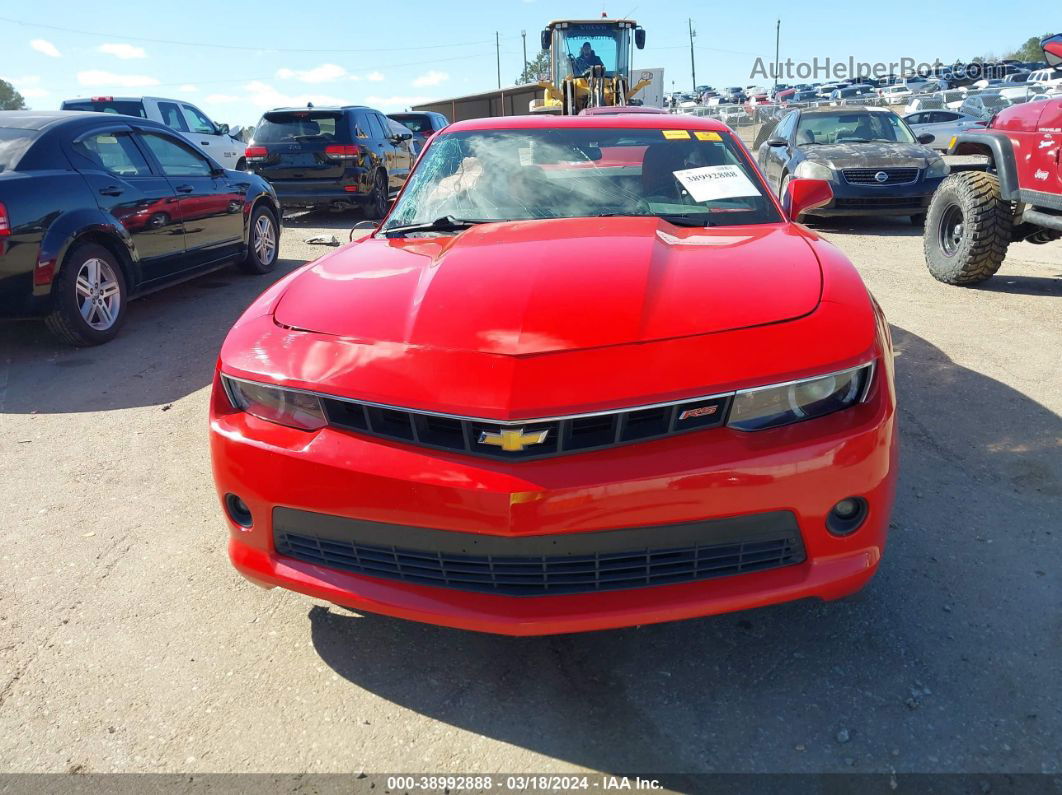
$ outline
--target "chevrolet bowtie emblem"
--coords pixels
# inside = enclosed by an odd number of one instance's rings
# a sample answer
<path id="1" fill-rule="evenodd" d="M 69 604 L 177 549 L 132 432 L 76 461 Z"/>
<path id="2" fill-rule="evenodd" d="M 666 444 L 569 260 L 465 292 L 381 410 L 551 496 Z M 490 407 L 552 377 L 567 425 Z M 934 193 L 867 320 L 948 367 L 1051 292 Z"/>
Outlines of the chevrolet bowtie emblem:
<path id="1" fill-rule="evenodd" d="M 481 431 L 478 441 L 483 444 L 499 447 L 504 451 L 515 452 L 524 450 L 528 446 L 543 443 L 548 435 L 549 429 L 527 433 L 521 428 L 519 429 L 508 429 L 497 432 Z"/>

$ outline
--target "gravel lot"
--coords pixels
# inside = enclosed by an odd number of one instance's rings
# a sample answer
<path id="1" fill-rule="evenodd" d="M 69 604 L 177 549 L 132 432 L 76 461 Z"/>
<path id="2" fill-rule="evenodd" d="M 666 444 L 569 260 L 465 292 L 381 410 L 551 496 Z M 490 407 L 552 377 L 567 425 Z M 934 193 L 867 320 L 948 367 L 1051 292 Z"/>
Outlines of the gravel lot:
<path id="1" fill-rule="evenodd" d="M 121 338 L 103 348 L 78 350 L 58 346 L 33 322 L 0 326 L 0 557 L 0 771 L 217 771 L 490 772 L 895 771 L 1059 772 L 1062 741 L 1062 408 L 1062 246 L 1014 245 L 1001 273 L 980 289 L 949 288 L 932 280 L 923 266 L 920 232 L 903 221 L 868 220 L 824 226 L 821 231 L 851 256 L 893 323 L 901 404 L 902 472 L 890 545 L 878 576 L 864 592 L 845 603 L 799 603 L 696 621 L 576 636 L 530 639 L 498 638 L 357 614 L 280 590 L 263 591 L 243 581 L 226 562 L 224 524 L 213 493 L 206 442 L 207 395 L 215 357 L 229 324 L 269 280 L 225 270 L 137 301 Z M 352 216 L 311 215 L 287 225 L 277 276 L 330 249 L 301 242 L 315 234 L 346 235 Z"/>

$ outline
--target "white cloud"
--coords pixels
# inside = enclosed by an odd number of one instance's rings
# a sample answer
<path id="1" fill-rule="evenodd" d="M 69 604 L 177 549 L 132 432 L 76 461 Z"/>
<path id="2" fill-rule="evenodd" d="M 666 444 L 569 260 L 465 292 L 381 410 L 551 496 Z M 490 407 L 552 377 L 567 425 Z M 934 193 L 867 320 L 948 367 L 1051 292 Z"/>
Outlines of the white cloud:
<path id="1" fill-rule="evenodd" d="M 278 69 L 276 76 L 280 79 L 293 79 L 310 84 L 315 84 L 334 81 L 348 76 L 347 70 L 342 67 L 334 64 L 323 64 L 314 68 L 306 70 L 297 70 L 286 68 Z"/>
<path id="2" fill-rule="evenodd" d="M 61 54 L 57 47 L 50 41 L 43 39 L 35 39 L 30 42 L 30 47 L 34 50 L 50 57 L 61 57 Z"/>
<path id="3" fill-rule="evenodd" d="M 412 82 L 413 86 L 418 87 L 435 86 L 447 81 L 449 77 L 448 73 L 435 70 L 429 70 L 428 72 L 417 77 Z"/>
<path id="4" fill-rule="evenodd" d="M 366 75 L 366 79 L 371 82 L 380 82 L 385 79 L 384 75 L 378 71 L 373 71 Z"/>
<path id="5" fill-rule="evenodd" d="M 157 85 L 160 81 L 150 76 L 133 74 L 118 74 L 102 70 L 89 70 L 76 73 L 77 80 L 80 85 L 94 87 L 126 87 L 131 88 Z"/>
<path id="6" fill-rule="evenodd" d="M 24 76 L 10 77 L 5 76 L 1 77 L 8 82 L 26 99 L 37 98 L 48 96 L 50 92 L 40 86 L 41 78 L 37 75 L 22 75 Z"/>
<path id="7" fill-rule="evenodd" d="M 179 91 L 182 93 L 193 93 L 199 90 L 197 86 L 193 84 L 183 84 L 179 86 Z"/>
<path id="8" fill-rule="evenodd" d="M 416 96 L 394 95 L 389 97 L 372 96 L 365 98 L 364 104 L 376 108 L 385 112 L 402 110 L 407 107 L 424 103 L 433 99 L 433 97 L 425 96 Z"/>
<path id="9" fill-rule="evenodd" d="M 100 52 L 111 55 L 121 59 L 129 59 L 146 58 L 146 53 L 143 48 L 126 43 L 104 43 L 97 48 Z"/>
<path id="10" fill-rule="evenodd" d="M 268 109 L 284 106 L 293 107 L 305 106 L 309 101 L 318 106 L 327 105 L 339 105 L 352 104 L 349 99 L 327 95 L 311 93 L 292 95 L 281 92 L 272 86 L 261 81 L 253 81 L 245 85 L 244 89 L 249 94 L 242 100 L 257 108 Z"/>

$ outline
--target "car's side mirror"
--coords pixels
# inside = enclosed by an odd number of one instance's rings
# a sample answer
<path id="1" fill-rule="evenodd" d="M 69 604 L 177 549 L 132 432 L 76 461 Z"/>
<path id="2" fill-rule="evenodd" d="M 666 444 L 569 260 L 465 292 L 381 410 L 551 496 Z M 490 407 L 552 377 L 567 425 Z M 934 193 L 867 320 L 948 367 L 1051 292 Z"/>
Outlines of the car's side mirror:
<path id="1" fill-rule="evenodd" d="M 221 177 L 226 174 L 226 170 L 222 167 L 213 167 L 210 172 L 212 177 Z"/>
<path id="2" fill-rule="evenodd" d="M 218 124 L 217 127 L 219 135 L 224 135 L 229 134 L 230 128 L 228 124 Z"/>
<path id="3" fill-rule="evenodd" d="M 1049 66 L 1056 67 L 1062 66 L 1062 33 L 1044 38 L 1041 42 L 1041 46 L 1046 60 Z"/>
<path id="4" fill-rule="evenodd" d="M 400 133 L 398 137 L 402 141 L 407 141 L 412 140 L 414 134 L 410 133 Z"/>
<path id="5" fill-rule="evenodd" d="M 239 139 L 244 128 L 238 125 L 228 129 L 227 134 L 233 138 Z"/>
<path id="6" fill-rule="evenodd" d="M 923 133 L 917 137 L 917 141 L 921 144 L 929 144 L 935 141 L 935 135 L 928 133 Z"/>
<path id="7" fill-rule="evenodd" d="M 551 45 L 551 31 L 548 29 L 543 29 L 541 33 L 540 43 L 543 50 L 548 50 Z"/>
<path id="8" fill-rule="evenodd" d="M 787 139 L 780 137 L 771 137 L 766 142 L 769 147 L 786 147 L 789 145 Z"/>
<path id="9" fill-rule="evenodd" d="M 643 27 L 635 27 L 635 42 L 637 49 L 644 49 L 646 38 L 646 33 Z"/>
<path id="10" fill-rule="evenodd" d="M 833 199 L 832 187 L 827 180 L 796 178 L 790 180 L 783 198 L 783 208 L 790 220 L 798 221 L 802 214 L 829 204 Z"/>

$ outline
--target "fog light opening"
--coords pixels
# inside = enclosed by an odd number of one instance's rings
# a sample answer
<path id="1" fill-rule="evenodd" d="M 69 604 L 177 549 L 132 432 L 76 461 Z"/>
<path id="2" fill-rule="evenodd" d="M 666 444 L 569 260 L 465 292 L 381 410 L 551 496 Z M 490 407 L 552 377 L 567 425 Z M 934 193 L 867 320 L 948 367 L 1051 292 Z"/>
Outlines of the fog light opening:
<path id="1" fill-rule="evenodd" d="M 235 494 L 230 493 L 225 495 L 224 500 L 225 509 L 230 519 L 235 523 L 243 527 L 251 527 L 253 523 L 253 518 L 249 507 Z"/>
<path id="2" fill-rule="evenodd" d="M 868 506 L 866 500 L 860 497 L 848 497 L 837 502 L 828 514 L 826 521 L 827 531 L 836 536 L 846 536 L 856 531 L 862 524 L 868 514 Z"/>

